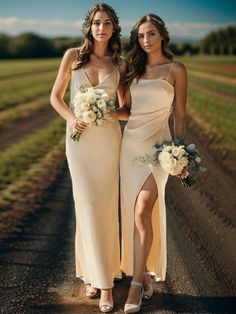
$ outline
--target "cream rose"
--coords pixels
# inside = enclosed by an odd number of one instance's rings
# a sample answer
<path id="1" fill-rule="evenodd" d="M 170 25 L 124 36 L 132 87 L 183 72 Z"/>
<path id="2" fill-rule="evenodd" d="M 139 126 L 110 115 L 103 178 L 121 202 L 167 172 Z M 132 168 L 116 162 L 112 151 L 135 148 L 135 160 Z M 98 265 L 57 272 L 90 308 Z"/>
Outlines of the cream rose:
<path id="1" fill-rule="evenodd" d="M 86 102 L 82 102 L 80 106 L 81 111 L 87 111 L 88 110 L 90 105 L 89 104 L 89 103 L 85 101 Z"/>
<path id="2" fill-rule="evenodd" d="M 101 99 L 97 101 L 97 106 L 101 109 L 105 109 L 106 107 L 106 102 L 102 99 Z"/>
<path id="3" fill-rule="evenodd" d="M 83 121 L 86 123 L 93 123 L 96 119 L 96 114 L 91 110 L 84 112 L 83 117 Z"/>

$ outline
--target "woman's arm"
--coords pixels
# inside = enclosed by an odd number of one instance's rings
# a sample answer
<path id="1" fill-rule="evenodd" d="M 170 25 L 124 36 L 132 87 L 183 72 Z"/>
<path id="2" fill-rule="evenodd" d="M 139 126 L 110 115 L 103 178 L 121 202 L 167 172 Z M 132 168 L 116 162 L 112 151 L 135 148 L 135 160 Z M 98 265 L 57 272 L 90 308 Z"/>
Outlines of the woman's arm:
<path id="1" fill-rule="evenodd" d="M 173 69 L 174 81 L 175 81 L 174 86 L 175 90 L 174 109 L 173 115 L 174 117 L 174 135 L 176 139 L 177 137 L 181 139 L 185 137 L 186 117 L 186 110 L 187 88 L 187 73 L 185 67 L 182 63 L 176 62 L 174 65 Z"/>
<path id="2" fill-rule="evenodd" d="M 71 77 L 71 69 L 73 62 L 77 59 L 77 54 L 76 49 L 72 48 L 68 49 L 62 59 L 58 74 L 56 79 L 51 93 L 50 100 L 51 104 L 58 113 L 67 121 L 73 126 L 73 128 L 81 133 L 87 128 L 87 124 L 78 121 L 76 117 L 64 100 L 64 96 L 69 82 Z"/>
<path id="3" fill-rule="evenodd" d="M 118 88 L 118 93 L 119 107 L 116 111 L 116 117 L 120 120 L 127 121 L 129 117 L 131 104 L 131 98 L 129 88 L 126 87 L 124 81 L 124 77 L 126 72 L 127 66 L 127 64 L 125 60 L 119 65 L 120 77 L 121 77 Z"/>
<path id="4" fill-rule="evenodd" d="M 71 123 L 71 122 L 75 120 L 76 118 L 74 114 L 69 108 L 67 104 L 65 103 L 64 98 L 65 92 L 71 77 L 71 68 L 73 63 L 76 59 L 77 55 L 75 49 L 72 48 L 67 50 L 62 59 L 58 73 L 53 87 L 51 93 L 50 100 L 51 104 L 58 113 L 66 120 Z"/>

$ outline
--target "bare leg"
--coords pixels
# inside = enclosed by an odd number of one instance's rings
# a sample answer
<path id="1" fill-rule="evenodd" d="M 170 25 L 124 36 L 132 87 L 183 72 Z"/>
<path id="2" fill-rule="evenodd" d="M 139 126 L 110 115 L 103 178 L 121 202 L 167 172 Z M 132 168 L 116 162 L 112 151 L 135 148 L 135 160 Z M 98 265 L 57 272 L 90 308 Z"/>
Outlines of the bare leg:
<path id="1" fill-rule="evenodd" d="M 142 188 L 136 200 L 134 218 L 135 216 L 134 237 L 134 269 L 133 280 L 138 282 L 142 282 L 144 274 L 146 268 L 146 264 L 150 251 L 153 239 L 153 231 L 151 219 L 152 217 L 152 210 L 156 200 L 158 196 L 158 191 L 155 180 L 152 173 L 147 179 Z M 135 285 L 130 287 L 129 295 L 126 303 L 138 304 L 140 297 L 140 287 Z"/>

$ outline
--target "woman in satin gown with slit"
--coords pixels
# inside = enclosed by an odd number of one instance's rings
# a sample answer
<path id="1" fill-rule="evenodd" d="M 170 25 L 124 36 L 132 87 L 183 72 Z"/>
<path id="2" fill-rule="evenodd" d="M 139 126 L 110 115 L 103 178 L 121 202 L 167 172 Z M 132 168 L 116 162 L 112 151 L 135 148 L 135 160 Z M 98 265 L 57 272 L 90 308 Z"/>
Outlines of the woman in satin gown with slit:
<path id="1" fill-rule="evenodd" d="M 160 144 L 165 140 L 171 141 L 172 137 L 169 127 L 169 118 L 172 112 L 174 117 L 174 136 L 183 138 L 185 131 L 185 115 L 187 80 L 185 68 L 181 63 L 173 61 L 173 57 L 166 46 L 169 39 L 168 32 L 162 19 L 153 14 L 148 14 L 140 19 L 134 27 L 131 34 L 131 50 L 129 54 L 126 80 L 129 87 L 126 94 L 124 107 L 118 110 L 119 119 L 125 119 L 125 111 L 129 113 L 129 118 L 123 134 L 120 165 L 121 185 L 122 235 L 122 259 L 121 268 L 126 274 L 133 277 L 124 310 L 127 314 L 140 311 L 142 299 L 146 300 L 150 299 L 153 293 L 152 280 L 150 275 L 154 275 L 157 281 L 164 281 L 166 276 L 167 257 L 166 238 L 166 223 L 165 190 L 168 174 L 163 171 L 159 165 L 155 167 L 144 166 L 134 162 L 137 157 L 152 153 L 153 147 L 156 143 Z"/>
<path id="2" fill-rule="evenodd" d="M 87 14 L 83 27 L 85 42 L 83 46 L 77 49 L 71 48 L 64 55 L 51 96 L 51 102 L 55 109 L 67 120 L 66 141 L 66 154 L 71 176 L 76 218 L 75 254 L 76 270 L 76 276 L 82 279 L 87 286 L 86 293 L 87 297 L 96 297 L 99 288 L 101 292 L 99 308 L 103 312 L 110 312 L 113 308 L 112 288 L 115 277 L 121 277 L 120 266 L 120 253 L 118 219 L 118 183 L 121 134 L 119 123 L 115 115 L 111 120 L 103 122 L 102 126 L 95 126 L 89 127 L 76 118 L 72 108 L 68 108 L 63 99 L 67 84 L 70 79 L 70 98 L 72 102 L 79 88 L 84 86 L 104 89 L 111 99 L 115 99 L 116 91 L 122 99 L 123 90 L 120 81 L 120 74 L 123 66 L 119 54 L 121 49 L 120 38 L 120 29 L 115 11 L 109 6 L 103 3 L 95 5 Z M 81 133 L 79 142 L 71 140 L 71 135 L 75 130 Z"/>

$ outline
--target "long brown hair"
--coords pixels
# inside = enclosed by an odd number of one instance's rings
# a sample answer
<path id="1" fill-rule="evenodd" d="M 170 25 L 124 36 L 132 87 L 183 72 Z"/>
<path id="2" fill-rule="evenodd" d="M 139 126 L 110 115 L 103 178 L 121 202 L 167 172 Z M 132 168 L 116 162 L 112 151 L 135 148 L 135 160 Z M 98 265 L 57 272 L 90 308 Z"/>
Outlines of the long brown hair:
<path id="1" fill-rule="evenodd" d="M 167 58 L 171 60 L 173 59 L 173 55 L 167 47 L 167 45 L 170 39 L 168 31 L 162 19 L 158 16 L 154 14 L 147 14 L 140 19 L 134 26 L 131 32 L 130 41 L 130 45 L 131 49 L 128 54 L 128 67 L 126 77 L 126 82 L 129 86 L 134 78 L 138 79 L 145 73 L 145 69 L 147 64 L 147 55 L 145 51 L 141 47 L 139 43 L 138 37 L 138 33 L 140 25 L 147 22 L 150 22 L 156 27 L 163 39 L 161 43 L 161 48 L 163 55 Z"/>
<path id="2" fill-rule="evenodd" d="M 114 29 L 112 36 L 109 40 L 108 47 L 109 51 L 112 53 L 112 57 L 114 64 L 119 64 L 120 57 L 121 47 L 120 35 L 121 29 L 119 25 L 119 19 L 115 11 L 112 7 L 107 4 L 103 3 L 99 3 L 94 5 L 87 13 L 84 21 L 82 29 L 84 37 L 84 42 L 82 46 L 78 52 L 78 57 L 75 63 L 73 70 L 80 68 L 84 65 L 88 63 L 90 59 L 90 55 L 93 51 L 94 47 L 94 39 L 91 33 L 91 27 L 93 19 L 97 11 L 102 11 L 106 12 L 110 19 L 113 25 Z"/>

